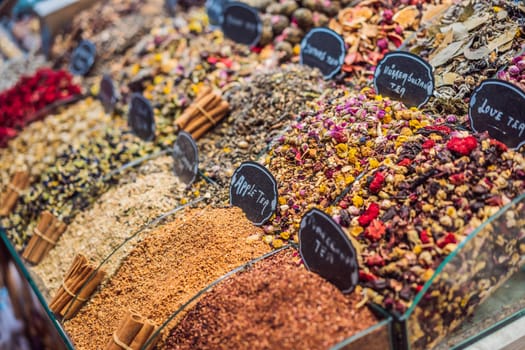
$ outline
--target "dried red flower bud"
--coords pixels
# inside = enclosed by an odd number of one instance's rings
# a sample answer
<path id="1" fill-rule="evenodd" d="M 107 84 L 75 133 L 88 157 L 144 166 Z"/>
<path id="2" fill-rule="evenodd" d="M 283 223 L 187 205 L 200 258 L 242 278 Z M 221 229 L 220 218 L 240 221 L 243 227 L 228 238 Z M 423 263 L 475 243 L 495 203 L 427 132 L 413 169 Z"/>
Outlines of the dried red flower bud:
<path id="1" fill-rule="evenodd" d="M 401 166 L 405 166 L 405 167 L 411 164 L 411 160 L 409 158 L 405 158 L 399 162 L 398 165 Z"/>
<path id="2" fill-rule="evenodd" d="M 371 192 L 375 194 L 379 192 L 381 189 L 385 180 L 385 177 L 383 173 L 378 171 L 379 172 L 376 172 L 372 181 L 371 182 L 369 187 L 370 191 Z"/>
<path id="3" fill-rule="evenodd" d="M 500 150 L 502 152 L 506 152 L 508 149 L 508 147 L 503 143 L 499 141 L 494 139 L 490 139 L 490 145 L 496 146 L 496 148 Z"/>
<path id="4" fill-rule="evenodd" d="M 376 203 L 371 203 L 367 209 L 365 211 L 358 219 L 359 224 L 364 227 L 368 225 L 375 219 L 378 217 L 380 209 L 379 205 Z"/>
<path id="5" fill-rule="evenodd" d="M 430 240 L 428 232 L 426 230 L 422 230 L 420 233 L 420 239 L 423 244 L 426 244 L 430 242 Z"/>
<path id="6" fill-rule="evenodd" d="M 442 125 L 432 125 L 430 126 L 426 126 L 425 129 L 427 130 L 441 132 L 446 134 L 450 134 L 452 130 L 452 129 L 446 126 Z"/>
<path id="7" fill-rule="evenodd" d="M 463 173 L 459 173 L 457 174 L 453 174 L 450 178 L 450 182 L 455 185 L 459 185 L 463 183 L 464 183 L 465 179 L 465 175 Z"/>
<path id="8" fill-rule="evenodd" d="M 435 141 L 431 139 L 426 140 L 422 145 L 422 148 L 425 149 L 430 149 L 434 147 L 435 145 Z"/>
<path id="9" fill-rule="evenodd" d="M 478 144 L 476 138 L 473 136 L 468 136 L 464 138 L 452 137 L 447 143 L 447 149 L 461 155 L 468 155 L 476 148 Z"/>
<path id="10" fill-rule="evenodd" d="M 452 233 L 447 233 L 445 236 L 439 239 L 438 238 L 437 244 L 439 248 L 443 248 L 444 247 L 448 244 L 453 243 L 457 243 L 457 241 L 455 237 Z"/>
<path id="11" fill-rule="evenodd" d="M 375 241 L 379 240 L 383 237 L 386 232 L 386 228 L 383 222 L 377 219 L 374 219 L 366 229 L 364 233 L 365 237 L 366 237 L 371 240 Z"/>
<path id="12" fill-rule="evenodd" d="M 384 260 L 379 254 L 374 254 L 376 255 L 368 256 L 366 259 L 365 263 L 366 265 L 371 267 L 374 266 L 383 266 L 385 265 L 385 261 Z"/>
<path id="13" fill-rule="evenodd" d="M 377 280 L 377 276 L 374 275 L 374 274 L 362 271 L 360 271 L 359 274 L 359 280 L 363 282 L 368 282 L 372 281 Z"/>

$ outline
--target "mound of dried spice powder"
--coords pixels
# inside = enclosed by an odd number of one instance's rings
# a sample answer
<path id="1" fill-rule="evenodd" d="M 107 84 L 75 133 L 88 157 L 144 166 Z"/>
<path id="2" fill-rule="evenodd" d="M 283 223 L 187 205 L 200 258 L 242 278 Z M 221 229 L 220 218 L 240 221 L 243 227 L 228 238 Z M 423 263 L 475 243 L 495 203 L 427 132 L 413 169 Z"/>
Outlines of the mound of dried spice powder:
<path id="1" fill-rule="evenodd" d="M 31 76 L 24 76 L 12 87 L 0 93 L 0 147 L 5 147 L 8 140 L 16 136 L 20 130 L 37 117 L 37 113 L 47 106 L 59 100 L 64 100 L 80 93 L 80 87 L 72 81 L 72 76 L 67 72 L 62 70 L 56 71 L 46 68 L 41 68 Z"/>
<path id="2" fill-rule="evenodd" d="M 146 236 L 128 255 L 115 275 L 106 286 L 87 303 L 74 318 L 65 323 L 65 327 L 74 342 L 77 349 L 102 349 L 111 338 L 126 310 L 132 309 L 159 325 L 195 294 L 211 282 L 231 270 L 267 252 L 269 248 L 260 239 L 263 231 L 249 222 L 239 208 L 207 209 L 195 209 L 186 211 L 183 215 L 178 215 L 174 221 L 158 228 Z"/>
<path id="3" fill-rule="evenodd" d="M 304 108 L 306 104 L 320 96 L 323 91 L 324 85 L 320 73 L 309 68 L 296 65 L 291 65 L 275 69 L 269 72 L 256 74 L 251 78 L 234 85 L 224 93 L 224 97 L 230 104 L 230 115 L 198 142 L 201 167 L 209 177 L 223 187 L 228 187 L 231 175 L 241 162 L 249 160 L 256 160 L 274 138 L 278 136 L 290 123 L 296 116 L 296 112 Z M 217 194 L 211 196 L 219 202 L 227 200 L 227 193 Z"/>
<path id="4" fill-rule="evenodd" d="M 185 185 L 180 183 L 172 172 L 173 160 L 171 156 L 164 156 L 157 159 L 149 161 L 136 170 L 125 173 L 122 178 L 96 201 L 93 206 L 77 215 L 60 238 L 57 244 L 39 264 L 32 269 L 41 279 L 51 295 L 55 294 L 60 285 L 76 254 L 82 254 L 98 265 L 120 244 L 146 224 L 154 220 L 161 215 L 178 206 L 180 201 L 186 194 Z M 112 275 L 121 261 L 133 247 L 132 242 L 127 242 L 103 267 L 108 276 Z"/>
<path id="5" fill-rule="evenodd" d="M 216 349 L 221 348 L 244 349 L 327 349 L 341 341 L 370 327 L 377 322 L 372 312 L 365 307 L 358 307 L 361 298 L 357 292 L 345 296 L 333 285 L 318 275 L 305 269 L 298 261 L 297 252 L 291 249 L 287 249 L 261 261 L 220 283 L 202 297 L 195 306 L 189 309 L 184 317 L 172 330 L 164 348 L 169 349 Z"/>
<path id="6" fill-rule="evenodd" d="M 429 103 L 427 108 L 437 113 L 463 115 L 468 112 L 468 100 L 475 87 L 485 79 L 496 77 L 497 72 L 511 62 L 514 57 L 522 51 L 523 37 L 523 32 L 520 28 L 519 21 L 524 19 L 525 14 L 522 7 L 511 1 L 489 1 L 485 0 L 473 2 L 465 0 L 451 6 L 439 20 L 420 31 L 416 37 L 406 43 L 406 50 L 418 54 L 429 62 L 433 66 L 436 83 L 435 96 Z"/>
<path id="7" fill-rule="evenodd" d="M 388 309 L 404 312 L 415 294 L 430 277 L 446 255 L 450 254 L 474 227 L 470 224 L 473 219 L 480 223 L 525 190 L 525 160 L 521 154 L 509 150 L 502 144 L 483 135 L 471 135 L 464 132 L 455 132 L 445 126 L 428 126 L 420 129 L 402 143 L 395 154 L 390 155 L 380 162 L 377 168 L 369 171 L 353 185 L 350 191 L 332 211 L 338 221 L 359 244 L 362 283 L 378 292 L 382 296 L 378 301 Z"/>
<path id="8" fill-rule="evenodd" d="M 77 148 L 90 139 L 103 135 L 108 125 L 122 125 L 124 120 L 113 118 L 105 113 L 101 104 L 92 98 L 88 97 L 54 114 L 48 116 L 42 120 L 32 123 L 19 133 L 17 137 L 9 141 L 6 149 L 0 149 L 0 184 L 2 188 L 11 181 L 11 176 L 18 170 L 28 171 L 34 178 L 53 165 L 58 155 L 68 150 L 70 146 Z"/>
<path id="9" fill-rule="evenodd" d="M 313 207 L 327 208 L 365 169 L 374 169 L 387 154 L 395 152 L 401 140 L 413 134 L 416 129 L 433 122 L 429 116 L 413 108 L 409 110 L 401 103 L 382 98 L 369 89 L 365 89 L 358 94 L 343 89 L 327 93 L 331 97 L 317 102 L 312 111 L 301 113 L 301 117 L 290 126 L 289 130 L 280 137 L 271 148 L 265 160 L 266 165 L 278 181 L 279 203 L 277 214 L 267 229 L 269 235 L 264 239 L 272 243 L 272 232 L 277 232 L 280 236 L 272 244 L 277 247 L 290 238 L 295 239 L 302 216 L 307 210 Z"/>
<path id="10" fill-rule="evenodd" d="M 484 135 L 475 135 L 454 131 L 445 126 L 436 125 L 421 128 L 413 135 L 404 140 L 396 152 L 382 160 L 376 169 L 367 171 L 363 177 L 353 185 L 349 193 L 330 211 L 353 240 L 359 257 L 361 285 L 366 286 L 370 299 L 386 308 L 402 314 L 407 310 L 415 296 L 433 275 L 439 265 L 474 230 L 506 204 L 525 190 L 525 160 L 522 154 L 508 150 L 503 144 Z M 451 289 L 440 291 L 451 299 L 439 300 L 439 306 L 445 309 L 457 297 L 466 298 L 460 310 L 449 306 L 448 315 L 470 314 L 481 298 L 471 298 L 470 291 L 483 292 L 514 271 L 519 261 L 518 238 L 523 236 L 522 228 L 515 223 L 520 219 L 516 218 L 499 235 L 496 228 L 480 242 L 491 245 L 483 262 L 488 269 L 470 268 L 466 259 L 460 280 L 471 283 L 468 288 L 453 295 Z M 481 273 L 491 273 L 496 267 L 501 273 L 494 278 L 488 278 L 490 282 L 472 286 L 472 279 L 485 277 Z M 471 258 L 475 259 L 479 247 L 474 247 Z"/>
<path id="11" fill-rule="evenodd" d="M 112 181 L 118 178 L 118 174 L 110 175 L 112 171 L 137 158 L 153 152 L 156 148 L 153 144 L 144 142 L 134 136 L 119 129 L 110 128 L 106 130 L 100 138 L 94 138 L 76 148 L 70 146 L 67 151 L 59 155 L 53 165 L 41 174 L 33 185 L 19 197 L 17 204 L 10 215 L 2 220 L 2 224 L 11 240 L 20 251 L 31 235 L 40 214 L 47 209 L 68 225 L 77 213 L 89 207 L 94 200 L 109 187 Z M 101 181 L 106 177 L 105 181 Z"/>

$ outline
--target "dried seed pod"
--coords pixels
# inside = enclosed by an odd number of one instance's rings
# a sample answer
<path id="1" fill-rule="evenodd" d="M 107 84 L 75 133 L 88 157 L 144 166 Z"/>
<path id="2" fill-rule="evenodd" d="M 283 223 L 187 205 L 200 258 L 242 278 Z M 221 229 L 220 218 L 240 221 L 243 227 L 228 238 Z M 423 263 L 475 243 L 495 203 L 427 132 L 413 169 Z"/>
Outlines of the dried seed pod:
<path id="1" fill-rule="evenodd" d="M 306 31 L 310 29 L 313 25 L 314 24 L 313 19 L 313 15 L 312 11 L 306 8 L 300 8 L 296 10 L 295 10 L 292 16 L 292 18 L 296 20 L 297 23 L 301 28 L 302 29 Z"/>
<path id="2" fill-rule="evenodd" d="M 273 15 L 275 16 L 271 16 L 271 23 L 274 35 L 278 35 L 282 33 L 290 24 L 290 20 L 285 16 L 281 15 Z"/>
<path id="3" fill-rule="evenodd" d="M 292 44 L 299 44 L 301 41 L 304 35 L 304 31 L 299 28 L 289 27 L 283 31 L 283 35 L 286 41 L 290 42 Z"/>

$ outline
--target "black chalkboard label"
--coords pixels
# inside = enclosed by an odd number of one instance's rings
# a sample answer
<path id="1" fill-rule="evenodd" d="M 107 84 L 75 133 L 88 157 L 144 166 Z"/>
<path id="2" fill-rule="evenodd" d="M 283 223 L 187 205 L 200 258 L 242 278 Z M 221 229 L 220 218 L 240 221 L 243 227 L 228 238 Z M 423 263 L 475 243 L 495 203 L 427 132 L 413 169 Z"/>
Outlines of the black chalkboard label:
<path id="1" fill-rule="evenodd" d="M 228 0 L 207 0 L 206 5 L 207 14 L 209 19 L 210 24 L 215 25 L 221 25 L 223 21 L 223 15 L 224 7 L 228 2 Z"/>
<path id="2" fill-rule="evenodd" d="M 40 36 L 41 38 L 41 45 L 42 51 L 46 59 L 50 59 L 51 55 L 51 50 L 53 42 L 53 36 L 48 26 L 42 18 L 39 22 L 41 34 Z"/>
<path id="3" fill-rule="evenodd" d="M 117 101 L 117 93 L 115 89 L 114 83 L 111 77 L 105 74 L 102 79 L 100 83 L 99 90 L 99 94 L 98 96 L 104 108 L 107 113 L 112 113 L 114 109 L 115 105 Z"/>
<path id="4" fill-rule="evenodd" d="M 223 20 L 221 26 L 225 35 L 236 42 L 250 46 L 255 46 L 259 42 L 262 31 L 262 23 L 257 10 L 245 4 L 238 2 L 230 2 L 225 5 L 223 15 Z"/>
<path id="5" fill-rule="evenodd" d="M 431 65 L 418 56 L 407 52 L 390 52 L 385 55 L 376 68 L 374 75 L 374 86 L 377 93 L 401 101 L 410 107 L 420 107 L 424 105 L 432 95 L 434 90 L 434 78 Z"/>
<path id="6" fill-rule="evenodd" d="M 174 145 L 172 154 L 174 161 L 174 173 L 184 183 L 189 185 L 195 180 L 198 170 L 198 150 L 196 144 L 191 135 L 184 131 L 181 131 L 178 135 Z"/>
<path id="7" fill-rule="evenodd" d="M 474 131 L 481 132 L 487 131 L 490 137 L 502 142 L 511 148 L 517 149 L 525 144 L 525 92 L 512 84 L 501 80 L 493 79 L 487 79 L 480 84 L 474 91 L 470 99 L 469 108 L 469 115 L 471 126 Z"/>
<path id="8" fill-rule="evenodd" d="M 259 164 L 254 162 L 249 161 L 241 164 L 235 171 L 231 179 L 230 186 L 230 204 L 241 208 L 244 212 L 249 220 L 256 225 L 262 225 L 275 213 L 277 206 L 278 193 L 277 190 L 277 184 L 274 177 L 266 168 Z"/>
<path id="9" fill-rule="evenodd" d="M 128 125 L 137 136 L 146 141 L 152 141 L 155 136 L 155 126 L 154 113 L 150 102 L 139 93 L 133 93 L 131 97 L 129 114 L 128 115 Z"/>
<path id="10" fill-rule="evenodd" d="M 170 15 L 175 17 L 176 11 L 177 0 L 165 0 L 165 7 Z"/>
<path id="11" fill-rule="evenodd" d="M 307 212 L 302 218 L 299 231 L 299 239 L 300 253 L 306 267 L 310 270 L 318 274 L 335 285 L 344 293 L 349 293 L 353 291 L 358 282 L 359 276 L 359 271 L 356 253 L 352 244 L 339 225 L 325 213 L 315 208 Z"/>
<path id="12" fill-rule="evenodd" d="M 330 79 L 339 72 L 343 64 L 346 53 L 345 45 L 341 36 L 334 31 L 327 28 L 313 28 L 303 39 L 300 48 L 300 63 L 306 65 L 320 69 L 325 79 Z"/>
<path id="13" fill-rule="evenodd" d="M 90 70 L 95 62 L 96 54 L 96 47 L 91 41 L 87 40 L 83 40 L 72 53 L 69 69 L 74 75 L 78 75 L 83 76 L 87 74 Z"/>

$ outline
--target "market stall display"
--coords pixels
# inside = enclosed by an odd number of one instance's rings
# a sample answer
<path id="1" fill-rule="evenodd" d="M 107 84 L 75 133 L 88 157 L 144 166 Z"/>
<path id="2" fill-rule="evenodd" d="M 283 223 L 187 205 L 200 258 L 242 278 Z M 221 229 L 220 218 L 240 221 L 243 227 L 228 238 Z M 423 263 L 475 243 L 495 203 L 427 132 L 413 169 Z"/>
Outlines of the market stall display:
<path id="1" fill-rule="evenodd" d="M 525 249 L 523 206 L 525 191 L 523 59 L 523 5 L 510 1 L 360 1 L 250 1 L 230 6 L 220 1 L 192 2 L 114 0 L 98 2 L 72 19 L 72 25 L 57 37 L 48 63 L 37 53 L 28 55 L 1 44 L 0 119 L 4 119 L 0 151 L 1 225 L 37 280 L 37 285 L 79 349 L 142 348 L 146 342 L 159 348 L 287 348 L 304 347 L 346 349 L 437 349 L 459 344 L 481 328 L 456 331 L 472 315 L 484 315 L 483 328 L 519 314 L 525 297 L 514 296 L 487 317 L 487 299 L 520 277 Z M 351 251 L 351 288 L 312 265 L 303 248 L 307 231 L 326 241 L 311 253 L 329 263 Z M 29 20 L 25 25 L 6 25 L 0 37 L 31 46 L 35 35 Z M 271 186 L 271 210 L 257 217 L 258 206 L 235 196 L 254 196 L 267 181 Z M 314 212 L 324 216 L 349 248 L 341 250 L 331 236 L 304 215 Z M 263 32 L 257 44 L 230 29 L 244 27 L 250 33 Z M 240 170 L 243 163 L 260 170 L 248 176 Z M 220 13 L 211 12 L 227 7 L 222 27 Z M 53 71 L 42 64 L 72 71 Z M 327 35 L 306 35 L 312 29 Z"/>

